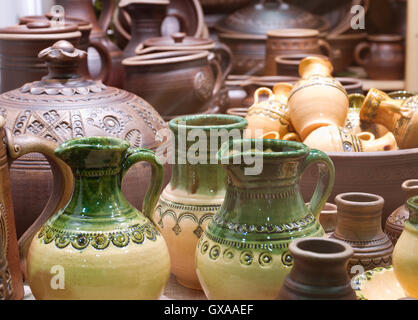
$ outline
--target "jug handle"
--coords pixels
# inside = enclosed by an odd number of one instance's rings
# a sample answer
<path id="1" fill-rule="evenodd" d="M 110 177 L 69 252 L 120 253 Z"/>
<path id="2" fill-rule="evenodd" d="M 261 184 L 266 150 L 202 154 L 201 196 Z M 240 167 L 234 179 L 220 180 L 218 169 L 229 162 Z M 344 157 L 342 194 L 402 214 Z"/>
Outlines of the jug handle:
<path id="1" fill-rule="evenodd" d="M 218 53 L 221 57 L 219 60 L 221 61 L 225 61 L 225 65 L 226 65 L 223 71 L 223 82 L 225 82 L 228 76 L 231 72 L 233 64 L 233 54 L 230 48 L 226 45 L 218 41 L 215 42 L 215 47 L 214 52 Z"/>
<path id="2" fill-rule="evenodd" d="M 130 149 L 126 158 L 123 163 L 122 174 L 122 178 L 131 167 L 135 164 L 139 162 L 144 161 L 150 163 L 152 170 L 150 186 L 149 186 L 144 199 L 142 211 L 145 216 L 154 224 L 152 217 L 154 213 L 155 208 L 160 195 L 163 183 L 163 175 L 164 171 L 162 163 L 153 151 L 143 148 L 136 148 L 134 149 Z"/>
<path id="3" fill-rule="evenodd" d="M 99 17 L 98 23 L 100 27 L 101 30 L 106 33 L 106 29 L 107 30 L 112 19 L 113 14 L 115 9 L 115 1 L 113 0 L 104 0 L 102 1 L 103 7 Z"/>
<path id="4" fill-rule="evenodd" d="M 356 47 L 354 53 L 355 60 L 357 64 L 361 65 L 365 65 L 366 63 L 366 59 L 362 57 L 362 53 L 366 51 L 370 51 L 371 50 L 371 46 L 370 43 L 366 42 L 360 42 Z"/>
<path id="5" fill-rule="evenodd" d="M 51 216 L 64 206 L 69 200 L 71 196 L 73 187 L 73 178 L 71 170 L 63 161 L 57 158 L 54 154 L 56 146 L 54 143 L 33 135 L 29 135 L 14 136 L 9 129 L 5 129 L 7 143 L 9 168 L 13 161 L 26 154 L 34 152 L 43 154 L 47 159 L 50 164 L 53 175 L 53 184 L 52 193 L 44 209 L 35 221 L 19 239 L 19 250 L 22 269 L 26 278 L 26 257 L 32 240 L 36 234 Z"/>
<path id="6" fill-rule="evenodd" d="M 91 40 L 90 42 L 90 46 L 96 49 L 99 55 L 101 62 L 101 70 L 99 74 L 94 80 L 100 80 L 105 83 L 107 83 L 110 78 L 112 70 L 112 60 L 111 56 L 109 52 L 106 48 L 100 41 L 101 40 Z"/>
<path id="7" fill-rule="evenodd" d="M 211 52 L 208 58 L 209 63 L 215 68 L 216 72 L 216 78 L 214 88 L 212 93 L 212 97 L 213 97 L 217 96 L 221 89 L 224 81 L 223 82 L 224 79 L 222 69 L 219 62 L 216 58 L 215 54 Z"/>
<path id="8" fill-rule="evenodd" d="M 313 215 L 318 218 L 320 213 L 322 209 L 329 197 L 331 193 L 334 183 L 335 173 L 335 169 L 333 163 L 329 157 L 323 152 L 315 149 L 312 149 L 307 157 L 304 162 L 302 168 L 302 174 L 311 164 L 318 164 L 319 172 L 319 179 L 316 188 L 309 204 L 309 208 Z"/>

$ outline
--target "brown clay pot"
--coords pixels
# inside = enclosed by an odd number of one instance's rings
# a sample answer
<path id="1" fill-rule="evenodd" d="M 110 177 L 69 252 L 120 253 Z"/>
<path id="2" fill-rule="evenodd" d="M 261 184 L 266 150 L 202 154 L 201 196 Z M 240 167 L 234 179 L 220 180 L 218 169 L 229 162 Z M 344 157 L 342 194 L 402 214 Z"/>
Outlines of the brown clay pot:
<path id="1" fill-rule="evenodd" d="M 394 34 L 393 35 L 387 34 L 389 35 L 370 35 L 367 42 L 363 42 L 357 45 L 354 55 L 357 63 L 364 67 L 370 79 L 379 80 L 398 80 L 404 78 L 405 58 L 403 36 Z"/>
<path id="2" fill-rule="evenodd" d="M 202 110 L 203 106 L 214 96 L 216 96 L 221 88 L 223 76 L 221 68 L 214 56 L 207 51 L 167 51 L 128 58 L 123 61 L 126 74 L 124 84 L 124 89 L 139 95 L 154 106 L 159 113 L 167 119 L 173 116 L 198 113 Z"/>
<path id="3" fill-rule="evenodd" d="M 323 208 L 321 212 L 319 217 L 319 221 L 321 225 L 326 233 L 330 233 L 335 231 L 337 223 L 337 207 L 335 204 L 329 203 L 327 202 Z"/>
<path id="4" fill-rule="evenodd" d="M 404 228 L 404 223 L 409 217 L 409 212 L 406 206 L 406 201 L 410 198 L 418 195 L 418 179 L 411 179 L 413 180 L 408 180 L 402 183 L 402 190 L 405 195 L 405 204 L 404 204 L 398 208 L 390 215 L 386 221 L 385 228 L 385 232 L 391 240 L 394 246 L 395 246 Z"/>
<path id="5" fill-rule="evenodd" d="M 291 271 L 286 277 L 278 295 L 278 300 L 356 300 L 356 295 L 351 285 L 351 281 L 346 272 L 346 267 L 349 260 L 353 255 L 353 249 L 347 244 L 341 241 L 331 239 L 311 238 L 301 238 L 291 242 L 289 246 L 289 251 L 293 258 L 293 265 Z"/>
<path id="6" fill-rule="evenodd" d="M 57 41 L 61 39 L 65 39 L 75 45 L 78 45 L 81 35 L 76 25 L 72 24 L 67 24 L 64 26 L 54 26 L 48 21 L 33 21 L 25 25 L 20 25 L 12 26 L 0 29 L 0 54 L 1 58 L 0 67 L 0 93 L 15 89 L 26 83 L 38 80 L 43 76 L 48 73 L 47 64 L 38 58 L 38 53 L 43 49 L 50 46 Z"/>
<path id="7" fill-rule="evenodd" d="M 347 267 L 347 271 L 350 276 L 354 276 L 356 273 L 371 270 L 377 267 L 383 267 L 392 265 L 392 257 L 393 247 L 392 243 L 382 229 L 381 222 L 382 211 L 384 203 L 384 199 L 380 196 L 372 194 L 354 192 L 336 195 L 335 202 L 337 206 L 337 226 L 332 238 L 344 241 L 352 246 L 354 254 L 350 259 Z"/>
<path id="8" fill-rule="evenodd" d="M 312 54 L 296 53 L 298 54 L 293 54 L 277 55 L 275 58 L 276 70 L 276 74 L 280 76 L 286 76 L 299 77 L 298 68 L 301 61 L 305 58 L 309 56 L 315 56 L 324 59 L 329 59 L 325 56 L 321 55 Z"/>
<path id="9" fill-rule="evenodd" d="M 87 136 L 111 136 L 128 140 L 132 147 L 143 147 L 155 150 L 160 146 L 164 146 L 166 142 L 155 141 L 155 136 L 158 130 L 165 128 L 166 124 L 156 111 L 146 102 L 133 94 L 117 88 L 104 86 L 100 81 L 87 80 L 77 74 L 78 63 L 85 57 L 86 53 L 74 48 L 68 41 L 59 41 L 49 48 L 42 51 L 39 56 L 49 65 L 49 74 L 40 81 L 29 83 L 18 89 L 0 95 L 1 114 L 6 118 L 6 126 L 16 136 L 28 133 L 56 143 L 60 143 L 72 138 Z M 51 180 L 50 167 L 43 157 L 36 154 L 32 154 L 14 162 L 11 168 L 12 190 L 16 216 L 17 233 L 19 237 L 30 226 L 40 213 L 51 191 Z M 149 179 L 150 171 L 145 169 L 139 177 L 139 166 L 127 174 L 123 187 L 127 198 L 134 206 L 139 206 L 145 194 L 146 184 L 141 182 Z M 169 178 L 171 172 L 166 170 L 166 182 Z M 164 168 L 169 169 L 168 164 Z"/>
<path id="10" fill-rule="evenodd" d="M 101 46 L 101 51 L 106 51 L 112 63 L 106 66 L 108 72 L 105 72 L 106 69 L 102 67 L 102 62 L 99 54 L 94 53 L 90 53 L 88 59 L 89 70 L 93 78 L 101 79 L 105 84 L 113 86 L 121 87 L 123 79 L 123 69 L 120 62 L 123 60 L 122 52 L 110 39 L 107 35 L 107 30 L 111 21 L 115 6 L 115 1 L 111 0 L 102 0 L 102 10 L 99 19 L 97 19 L 91 0 L 56 0 L 56 4 L 64 7 L 66 15 L 88 21 L 92 24 L 92 30 L 90 36 L 90 43 L 96 48 Z M 42 48 L 48 47 L 47 45 Z"/>
<path id="11" fill-rule="evenodd" d="M 276 57 L 282 55 L 299 54 L 316 55 L 321 54 L 331 58 L 332 52 L 330 45 L 324 40 L 319 38 L 319 34 L 318 30 L 298 28 L 300 29 L 286 29 L 272 30 L 267 33 L 266 51 L 265 60 L 265 66 L 264 75 L 276 75 L 276 63 L 275 61 Z M 283 74 L 277 73 L 280 75 L 289 75 L 287 74 Z"/>

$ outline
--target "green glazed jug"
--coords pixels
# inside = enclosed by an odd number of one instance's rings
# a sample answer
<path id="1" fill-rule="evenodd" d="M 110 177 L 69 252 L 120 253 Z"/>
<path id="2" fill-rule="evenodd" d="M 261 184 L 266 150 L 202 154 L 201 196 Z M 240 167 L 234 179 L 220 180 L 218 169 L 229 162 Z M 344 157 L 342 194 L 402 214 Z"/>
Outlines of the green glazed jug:
<path id="1" fill-rule="evenodd" d="M 199 241 L 196 251 L 197 274 L 203 289 L 209 299 L 229 299 L 236 300 L 275 299 L 286 276 L 292 267 L 293 261 L 287 246 L 293 239 L 305 237 L 324 237 L 324 231 L 317 219 L 333 187 L 335 173 L 333 163 L 325 153 L 317 150 L 311 150 L 302 143 L 278 140 L 262 140 L 262 147 L 259 140 L 244 139 L 232 141 L 224 144 L 217 154 L 227 173 L 228 179 L 225 200 Z M 319 166 L 319 181 L 308 208 L 299 190 L 299 183 L 301 176 L 307 167 L 315 163 Z M 257 161 L 251 164 L 250 157 L 261 160 L 262 167 L 259 174 L 255 175 L 246 174 L 249 168 L 255 168 Z"/>
<path id="2" fill-rule="evenodd" d="M 107 137 L 89 137 L 70 140 L 61 144 L 55 151 L 56 155 L 71 167 L 74 178 L 73 194 L 67 205 L 52 216 L 34 237 L 29 248 L 27 260 L 28 281 L 33 294 L 38 299 L 157 299 L 162 293 L 170 275 L 170 261 L 167 245 L 154 224 L 150 220 L 160 193 L 163 181 L 163 166 L 153 152 L 142 148 L 131 149 L 128 142 L 120 139 Z M 139 212 L 127 201 L 122 193 L 121 184 L 122 179 L 131 166 L 140 161 L 150 162 L 152 169 L 151 182 L 143 203 L 143 213 Z"/>

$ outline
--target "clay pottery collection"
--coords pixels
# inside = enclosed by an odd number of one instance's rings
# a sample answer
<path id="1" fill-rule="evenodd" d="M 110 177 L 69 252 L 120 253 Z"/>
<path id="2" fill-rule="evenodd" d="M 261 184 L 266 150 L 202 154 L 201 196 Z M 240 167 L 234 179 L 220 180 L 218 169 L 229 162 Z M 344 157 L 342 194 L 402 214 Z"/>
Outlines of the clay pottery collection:
<path id="1" fill-rule="evenodd" d="M 311 148 L 319 149 L 325 152 L 366 152 L 389 151 L 397 150 L 398 149 L 395 137 L 391 132 L 380 138 L 375 139 L 374 135 L 368 132 L 362 132 L 355 135 L 349 133 L 343 128 L 335 126 L 325 126 L 317 129 L 310 133 L 308 137 L 304 141 L 305 144 Z"/>
<path id="2" fill-rule="evenodd" d="M 369 123 L 380 124 L 384 126 L 395 135 L 399 148 L 403 149 L 416 148 L 418 147 L 418 114 L 416 111 L 418 104 L 417 95 L 406 99 L 393 99 L 385 93 L 376 89 L 370 89 L 364 101 L 360 111 L 360 118 L 361 120 Z"/>
<path id="3" fill-rule="evenodd" d="M 292 241 L 289 246 L 289 251 L 293 258 L 293 266 L 290 272 L 286 277 L 278 295 L 278 299 L 283 300 L 356 300 L 356 295 L 351 286 L 351 281 L 347 274 L 346 269 L 349 260 L 353 255 L 353 250 L 351 246 L 341 241 L 330 239 L 325 239 L 303 238 Z"/>
<path id="4" fill-rule="evenodd" d="M 357 45 L 354 55 L 357 63 L 364 67 L 370 79 L 379 80 L 399 80 L 404 78 L 405 57 L 403 37 L 401 35 L 389 34 L 387 35 L 368 35 L 367 42 L 363 42 Z"/>
<path id="5" fill-rule="evenodd" d="M 373 269 L 377 267 L 383 267 L 392 265 L 392 256 L 393 246 L 391 241 L 383 231 L 381 225 L 381 219 L 384 200 L 381 196 L 363 193 L 347 193 L 338 195 L 335 199 L 337 207 L 337 226 L 332 238 L 344 241 L 350 245 L 354 249 L 354 254 L 350 259 L 347 268 L 348 274 L 352 277 L 358 273 Z"/>
<path id="6" fill-rule="evenodd" d="M 319 217 L 319 221 L 324 230 L 327 234 L 334 232 L 336 228 L 337 224 L 337 208 L 335 204 L 329 203 L 327 202 L 324 206 L 321 212 Z"/>
<path id="7" fill-rule="evenodd" d="M 218 152 L 218 158 L 224 166 L 228 176 L 225 199 L 221 207 L 210 222 L 199 241 L 196 253 L 197 276 L 208 299 L 275 299 L 286 275 L 288 274 L 293 264 L 293 259 L 287 247 L 292 239 L 307 237 L 322 237 L 324 232 L 317 219 L 331 191 L 334 178 L 334 169 L 332 163 L 324 153 L 316 150 L 311 150 L 303 144 L 291 141 L 265 140 L 262 146 L 256 144 L 262 140 L 243 139 L 225 143 Z M 298 182 L 305 168 L 313 163 L 320 164 L 321 175 L 308 209 L 299 191 Z M 246 165 L 243 158 L 249 154 L 263 161 L 263 166 L 259 175 L 250 175 L 248 171 L 251 167 L 258 171 L 255 165 Z M 233 164 L 238 157 L 240 164 Z"/>
<path id="8" fill-rule="evenodd" d="M 305 29 L 300 28 L 298 29 L 286 29 L 272 30 L 267 32 L 267 36 L 265 60 L 265 75 L 276 75 L 276 64 L 275 60 L 277 56 L 296 54 L 322 54 L 330 58 L 332 51 L 330 45 L 324 40 L 319 38 L 319 30 Z M 288 75 L 286 74 L 278 74 L 281 75 Z"/>
<path id="9" fill-rule="evenodd" d="M 313 131 L 318 128 L 324 126 L 333 125 L 343 127 L 346 119 L 349 107 L 349 99 L 346 91 L 342 85 L 331 76 L 333 68 L 331 62 L 315 57 L 308 57 L 301 61 L 299 68 L 299 73 L 301 78 L 294 86 L 290 94 L 288 101 L 288 105 L 291 121 L 296 131 L 303 140 Z"/>
<path id="10" fill-rule="evenodd" d="M 146 147 L 153 150 L 168 145 L 167 141 L 156 141 L 155 136 L 158 130 L 165 128 L 166 124 L 156 111 L 144 100 L 124 90 L 106 86 L 99 81 L 88 80 L 77 74 L 79 64 L 85 57 L 86 53 L 77 49 L 68 41 L 59 41 L 39 54 L 40 59 L 49 65 L 49 74 L 41 80 L 30 83 L 0 96 L 1 112 L 6 120 L 6 127 L 16 136 L 27 134 L 35 135 L 45 140 L 60 143 L 72 138 L 88 136 L 108 136 L 126 139 L 134 147 Z M 14 162 L 11 168 L 12 191 L 16 216 L 17 233 L 19 238 L 38 216 L 51 193 L 51 176 L 48 162 L 40 155 L 32 154 Z M 142 163 L 133 168 L 127 175 L 123 187 L 128 200 L 139 207 L 145 194 L 145 181 L 149 180 L 149 170 L 141 169 Z M 166 170 L 166 183 L 169 179 L 170 172 Z M 27 185 L 32 186 L 28 191 Z"/>
<path id="11" fill-rule="evenodd" d="M 397 242 L 393 254 L 393 266 L 396 277 L 408 296 L 413 298 L 418 299 L 418 256 L 417 252 L 418 240 L 418 197 L 415 196 L 409 199 L 406 204 L 409 211 L 409 217 L 404 224 L 404 230 Z"/>
<path id="12" fill-rule="evenodd" d="M 242 132 L 248 123 L 241 117 L 222 115 L 193 115 L 173 119 L 169 122 L 169 126 L 174 135 L 175 149 L 175 163 L 172 168 L 172 178 L 162 194 L 157 205 L 154 216 L 154 220 L 167 242 L 170 254 L 172 266 L 171 270 L 180 284 L 186 287 L 194 289 L 201 289 L 196 273 L 195 254 L 198 241 L 213 216 L 219 209 L 224 199 L 226 174 L 222 167 L 217 162 L 215 157 L 222 141 L 227 141 L 229 134 L 242 136 Z M 188 153 L 194 145 L 194 141 L 188 142 L 183 150 L 181 144 L 184 138 L 194 130 L 201 130 L 206 136 L 205 142 L 208 154 L 196 154 L 196 159 L 191 161 Z M 201 156 L 207 157 L 207 162 L 200 164 L 192 163 Z M 211 146 L 212 139 L 218 139 L 218 147 Z M 223 133 L 217 137 L 218 131 Z M 216 133 L 211 133 L 211 130 L 216 130 Z"/>
<path id="13" fill-rule="evenodd" d="M 167 51 L 142 55 L 125 59 L 123 63 L 126 72 L 124 84 L 124 89 L 139 95 L 156 108 L 156 109 L 166 120 L 181 115 L 200 113 L 202 109 L 210 99 L 218 94 L 221 88 L 223 80 L 223 75 L 220 65 L 214 55 L 208 51 Z"/>
<path id="14" fill-rule="evenodd" d="M 118 87 L 122 87 L 123 75 L 123 71 L 121 63 L 123 58 L 121 50 L 110 39 L 107 35 L 107 30 L 111 21 L 115 6 L 115 1 L 111 0 L 103 0 L 101 13 L 98 20 L 91 0 L 55 0 L 55 4 L 64 6 L 66 16 L 75 17 L 83 20 L 88 21 L 92 24 L 92 30 L 90 36 L 90 44 L 95 48 L 99 47 L 102 49 L 98 52 L 89 50 L 88 62 L 90 74 L 95 78 L 102 79 L 105 84 Z M 109 65 L 109 60 L 106 60 L 106 69 L 102 65 L 102 60 L 99 53 L 105 51 L 110 59 L 111 63 Z M 51 45 L 44 45 L 40 50 L 47 47 Z M 105 69 L 109 71 L 105 74 L 103 73 Z M 65 39 L 61 37 L 57 40 Z"/>
<path id="15" fill-rule="evenodd" d="M 29 248 L 27 266 L 29 284 L 35 299 L 158 299 L 168 281 L 170 270 L 170 260 L 166 243 L 151 220 L 163 183 L 163 166 L 153 151 L 141 148 L 129 149 L 130 143 L 122 139 L 107 137 L 89 137 L 73 139 L 63 143 L 55 150 L 55 154 L 70 166 L 74 175 L 74 186 L 71 198 L 67 205 L 52 216 L 35 236 Z M 142 213 L 133 207 L 123 195 L 120 181 L 131 166 L 140 161 L 147 161 L 152 167 L 151 183 L 144 200 Z M 65 288 L 56 291 L 50 284 L 50 270 L 56 265 L 58 260 L 65 271 Z"/>
<path id="16" fill-rule="evenodd" d="M 67 24 L 63 26 L 54 26 L 48 21 L 33 21 L 25 25 L 18 25 L 7 27 L 0 29 L 0 53 L 1 57 L 0 74 L 0 93 L 15 89 L 29 82 L 35 81 L 48 74 L 47 64 L 38 57 L 38 53 L 42 50 L 53 45 L 57 41 L 63 39 L 68 41 L 77 46 L 80 40 L 81 35 L 76 24 Z"/>
<path id="17" fill-rule="evenodd" d="M 406 203 L 405 203 L 394 211 L 388 218 L 385 225 L 385 232 L 394 244 L 395 245 L 401 234 L 404 228 L 404 224 L 406 220 L 408 220 L 409 216 L 409 212 Z M 415 196 L 418 196 L 418 180 L 416 179 L 406 180 L 402 185 L 402 190 L 406 196 L 406 200 Z"/>

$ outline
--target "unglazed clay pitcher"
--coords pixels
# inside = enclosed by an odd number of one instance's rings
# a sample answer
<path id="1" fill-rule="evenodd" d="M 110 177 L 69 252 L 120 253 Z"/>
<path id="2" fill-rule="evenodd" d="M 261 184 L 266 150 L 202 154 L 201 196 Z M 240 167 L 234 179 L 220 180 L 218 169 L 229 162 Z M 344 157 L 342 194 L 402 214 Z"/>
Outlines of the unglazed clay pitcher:
<path id="1" fill-rule="evenodd" d="M 355 254 L 351 257 L 347 267 L 347 272 L 351 277 L 358 273 L 373 269 L 377 267 L 383 267 L 391 265 L 393 246 L 387 235 L 383 232 L 381 224 L 381 218 L 384 201 L 382 197 L 373 194 L 352 192 L 337 195 L 335 201 L 337 208 L 337 227 L 332 237 L 346 242 L 352 246 Z"/>
<path id="2" fill-rule="evenodd" d="M 401 234 L 404 228 L 404 223 L 409 217 L 409 211 L 406 203 L 398 208 L 390 215 L 386 221 L 385 228 L 385 232 L 391 240 L 394 245 L 395 245 Z M 406 196 L 406 200 L 415 196 L 418 196 L 418 179 L 413 179 L 405 181 L 402 185 L 402 189 Z"/>
<path id="3" fill-rule="evenodd" d="M 418 299 L 418 250 L 417 252 L 418 244 L 418 197 L 416 196 L 411 198 L 407 201 L 407 205 L 409 212 L 409 219 L 405 222 L 403 231 L 395 247 L 393 254 L 393 265 L 395 274 L 399 282 L 407 294 L 409 296 Z"/>
<path id="4" fill-rule="evenodd" d="M 65 207 L 52 216 L 37 234 L 30 245 L 28 256 L 28 281 L 35 299 L 157 299 L 161 294 L 168 280 L 170 271 L 170 263 L 168 250 L 164 240 L 150 219 L 155 207 L 163 182 L 163 167 L 154 152 L 143 148 L 129 149 L 129 142 L 116 138 L 104 137 L 89 137 L 69 140 L 63 143 L 55 150 L 55 154 L 71 167 L 75 179 L 72 197 Z M 131 166 L 140 161 L 150 162 L 152 169 L 151 183 L 144 200 L 143 213 L 136 210 L 124 197 L 121 190 L 121 180 Z M 51 272 L 58 264 L 65 273 L 65 287 L 58 290 L 51 287 Z"/>
<path id="5" fill-rule="evenodd" d="M 279 300 L 356 300 L 356 294 L 351 286 L 351 282 L 346 272 L 346 268 L 349 259 L 353 254 L 353 249 L 347 244 L 341 241 L 330 239 L 303 238 L 294 240 L 289 246 L 289 250 L 294 260 L 294 264 L 290 273 L 286 278 L 278 296 Z"/>
<path id="6" fill-rule="evenodd" d="M 197 273 L 204 292 L 209 299 L 275 299 L 285 277 L 290 270 L 294 260 L 288 250 L 289 243 L 294 239 L 304 237 L 323 237 L 324 231 L 317 219 L 331 191 L 334 179 L 334 166 L 327 155 L 317 150 L 311 150 L 306 146 L 294 141 L 243 139 L 225 143 L 217 154 L 228 175 L 227 189 L 224 202 L 200 239 L 196 252 Z M 306 168 L 313 163 L 319 164 L 320 174 L 318 185 L 308 208 L 305 204 L 299 189 L 300 178 Z M 249 156 L 255 161 L 249 166 L 250 161 Z"/>
<path id="7" fill-rule="evenodd" d="M 300 62 L 299 71 L 301 78 L 294 86 L 289 96 L 288 107 L 291 121 L 296 131 L 300 136 L 304 140 L 311 132 L 319 127 L 333 125 L 343 127 L 346 119 L 349 107 L 349 99 L 346 91 L 339 81 L 331 77 L 333 69 L 332 65 L 329 61 L 316 57 L 307 57 Z"/>
<path id="8" fill-rule="evenodd" d="M 388 95 L 382 91 L 375 89 L 370 89 L 364 101 L 360 111 L 360 119 L 366 122 L 379 124 L 383 125 L 395 135 L 398 145 L 402 149 L 414 148 L 418 147 L 418 114 L 417 110 L 418 104 L 418 96 L 413 96 L 407 99 L 393 99 Z"/>
<path id="9" fill-rule="evenodd" d="M 171 181 L 162 193 L 155 212 L 154 220 L 159 226 L 162 233 L 168 244 L 172 265 L 171 271 L 176 277 L 179 283 L 186 287 L 202 290 L 196 274 L 195 255 L 197 243 L 208 223 L 219 209 L 224 199 L 226 173 L 217 162 L 215 157 L 220 145 L 230 134 L 240 138 L 247 123 L 243 117 L 224 115 L 195 115 L 175 118 L 169 122 L 169 126 L 174 135 L 175 146 L 175 161 L 173 165 Z M 199 141 L 204 143 L 206 149 L 204 154 L 196 154 L 196 159 L 191 159 L 188 153 L 195 145 L 195 141 L 188 141 L 185 146 L 181 144 L 193 130 L 198 130 L 205 135 L 205 141 Z M 194 161 L 203 156 L 207 156 L 207 162 L 199 164 Z M 213 141 L 217 142 L 216 146 L 212 146 Z M 216 130 L 213 134 L 210 130 Z"/>

